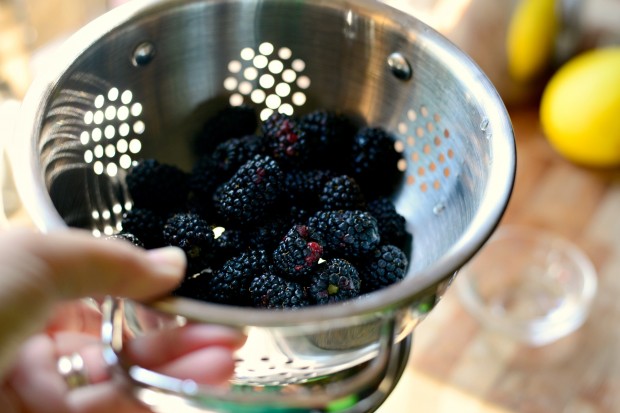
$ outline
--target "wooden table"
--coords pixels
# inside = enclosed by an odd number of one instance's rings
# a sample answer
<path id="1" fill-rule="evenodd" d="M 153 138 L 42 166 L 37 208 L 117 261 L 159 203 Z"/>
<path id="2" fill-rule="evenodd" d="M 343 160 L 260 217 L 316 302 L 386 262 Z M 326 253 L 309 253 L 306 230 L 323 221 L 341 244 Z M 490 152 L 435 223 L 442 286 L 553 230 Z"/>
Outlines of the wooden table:
<path id="1" fill-rule="evenodd" d="M 620 412 L 620 218 L 620 170 L 595 171 L 574 165 L 561 158 L 548 144 L 541 130 L 536 107 L 510 109 L 517 142 L 517 174 L 514 192 L 501 225 L 512 224 L 527 225 L 552 231 L 576 243 L 590 256 L 598 272 L 599 287 L 590 316 L 583 327 L 571 335 L 545 347 L 527 348 L 484 330 L 462 307 L 454 288 L 448 290 L 444 298 L 414 333 L 414 343 L 407 369 L 392 395 L 380 409 L 380 413 L 397 412 L 467 413 L 604 413 Z"/>

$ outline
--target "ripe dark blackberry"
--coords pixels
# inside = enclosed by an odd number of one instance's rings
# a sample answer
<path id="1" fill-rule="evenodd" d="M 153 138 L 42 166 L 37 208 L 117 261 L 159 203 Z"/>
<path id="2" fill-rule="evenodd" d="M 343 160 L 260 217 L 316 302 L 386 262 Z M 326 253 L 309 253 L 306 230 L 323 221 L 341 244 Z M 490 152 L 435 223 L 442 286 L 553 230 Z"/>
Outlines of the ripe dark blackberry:
<path id="1" fill-rule="evenodd" d="M 131 233 L 127 232 L 120 232 L 115 234 L 107 236 L 103 239 L 108 240 L 121 240 L 129 242 L 135 246 L 141 248 L 145 248 L 145 246 L 143 242 L 135 235 Z"/>
<path id="2" fill-rule="evenodd" d="M 300 127 L 307 135 L 312 137 L 316 142 L 318 156 L 314 157 L 312 163 L 317 166 L 332 169 L 341 170 L 341 158 L 343 153 L 349 153 L 352 144 L 352 140 L 357 128 L 351 119 L 341 114 L 322 109 L 319 109 L 302 116 L 299 121 Z"/>
<path id="3" fill-rule="evenodd" d="M 208 301 L 206 297 L 208 296 L 209 290 L 208 282 L 215 272 L 213 268 L 207 265 L 193 272 L 187 272 L 185 277 L 183 280 L 172 293 L 173 296 L 177 296 L 195 299 L 197 300 Z"/>
<path id="4" fill-rule="evenodd" d="M 131 196 L 135 207 L 142 208 L 147 208 L 159 211 L 171 211 L 184 205 L 188 194 L 188 187 L 187 174 L 175 166 L 161 163 L 154 159 L 143 159 L 131 168 L 126 177 L 127 188 Z"/>
<path id="5" fill-rule="evenodd" d="M 318 211 L 314 216 L 309 219 L 308 224 L 316 233 L 318 238 L 324 241 L 325 254 L 331 257 L 336 256 L 343 256 L 347 258 L 353 258 L 360 257 L 372 251 L 379 245 L 380 239 L 379 231 L 376 219 L 366 212 L 357 210 L 339 210 L 334 211 Z"/>
<path id="6" fill-rule="evenodd" d="M 274 309 L 299 309 L 310 305 L 307 289 L 301 284 L 290 281 L 278 276 L 273 271 L 269 271 L 253 279 L 249 287 L 252 306 L 259 308 Z"/>
<path id="7" fill-rule="evenodd" d="M 249 106 L 241 105 L 239 106 L 227 106 L 206 121 L 200 133 L 195 137 L 194 144 L 195 153 L 201 155 L 212 152 L 219 144 L 231 138 L 235 138 L 256 133 L 258 126 L 258 118 L 255 109 Z"/>
<path id="8" fill-rule="evenodd" d="M 396 246 L 403 250 L 405 250 L 411 236 L 406 227 L 406 221 L 405 217 L 399 214 L 391 200 L 385 197 L 381 197 L 369 202 L 367 206 L 367 211 L 377 220 L 382 244 L 391 244 Z"/>
<path id="9" fill-rule="evenodd" d="M 160 247 L 164 245 L 163 236 L 163 230 L 167 216 L 147 208 L 134 208 L 124 213 L 121 223 L 122 228 L 122 232 L 127 232 L 133 234 L 141 240 L 144 244 L 146 249 L 150 249 Z"/>
<path id="10" fill-rule="evenodd" d="M 326 210 L 364 210 L 366 207 L 366 203 L 360 187 L 357 183 L 354 178 L 346 175 L 342 175 L 331 179 L 325 185 L 320 196 L 321 209 Z"/>
<path id="11" fill-rule="evenodd" d="M 206 257 L 213 245 L 214 235 L 211 226 L 201 217 L 194 213 L 179 213 L 174 215 L 167 220 L 163 230 L 163 234 L 164 240 L 168 245 L 177 246 L 183 249 L 190 260 Z"/>
<path id="12" fill-rule="evenodd" d="M 287 172 L 284 177 L 284 194 L 288 200 L 288 204 L 301 207 L 307 210 L 314 210 L 318 208 L 320 203 L 320 195 L 326 183 L 336 175 L 329 170 L 315 169 L 304 170 L 300 169 L 294 169 Z"/>
<path id="13" fill-rule="evenodd" d="M 395 138 L 383 128 L 375 127 L 363 127 L 354 135 L 351 151 L 351 166 L 353 176 L 364 191 L 368 200 L 379 196 L 391 194 L 402 178 L 403 172 L 398 169 L 398 163 L 402 158 L 402 154 L 395 150 Z"/>
<path id="14" fill-rule="evenodd" d="M 327 260 L 324 264 L 319 265 L 317 273 L 313 276 L 309 288 L 309 296 L 315 303 L 321 305 L 340 302 L 354 298 L 360 295 L 361 287 L 361 281 L 357 269 L 349 262 L 343 259 L 335 258 Z"/>
<path id="15" fill-rule="evenodd" d="M 247 238 L 247 242 L 254 248 L 262 249 L 272 251 L 280 242 L 290 227 L 290 222 L 287 216 L 273 216 L 269 215 L 263 219 L 260 224 L 248 230 Z"/>
<path id="16" fill-rule="evenodd" d="M 213 256 L 216 262 L 222 262 L 245 251 L 250 246 L 250 240 L 246 232 L 239 229 L 228 227 L 230 228 L 224 228 L 220 227 L 218 228 L 214 228 L 214 234 L 215 236 L 213 244 Z"/>
<path id="17" fill-rule="evenodd" d="M 204 155 L 197 160 L 194 164 L 188 179 L 189 197 L 193 204 L 204 203 L 210 203 L 216 187 L 224 180 L 219 177 L 217 171 L 217 165 L 210 155 Z"/>
<path id="18" fill-rule="evenodd" d="M 232 176 L 230 180 L 221 185 L 216 191 L 214 199 L 215 205 L 220 215 L 229 221 L 244 225 L 255 222 L 265 216 L 278 201 L 282 191 L 283 183 L 283 174 L 278 165 L 271 157 L 256 155 L 253 159 L 247 162 Z"/>
<path id="19" fill-rule="evenodd" d="M 252 159 L 257 155 L 266 153 L 265 140 L 263 136 L 251 135 L 247 135 L 242 137 L 232 138 L 219 144 L 214 150 L 212 157 L 217 167 L 218 174 L 226 179 L 233 175 L 243 164 Z"/>
<path id="20" fill-rule="evenodd" d="M 323 254 L 323 247 L 312 235 L 308 227 L 304 225 L 296 225 L 289 230 L 276 248 L 273 253 L 273 259 L 274 267 L 284 276 L 295 281 L 303 281 L 305 276 L 311 273 L 318 263 Z"/>
<path id="21" fill-rule="evenodd" d="M 374 251 L 364 260 L 359 262 L 357 267 L 362 281 L 362 293 L 369 293 L 388 286 L 401 280 L 405 277 L 408 264 L 408 261 L 403 251 L 394 245 L 382 245 Z"/>
<path id="22" fill-rule="evenodd" d="M 206 295 L 203 297 L 207 301 L 223 304 L 243 306 L 247 306 L 251 304 L 249 287 L 254 278 L 268 272 L 268 268 L 269 260 L 267 254 L 264 250 L 252 250 L 234 257 L 225 262 L 207 281 Z"/>
<path id="23" fill-rule="evenodd" d="M 302 206 L 292 205 L 289 209 L 288 216 L 288 220 L 289 226 L 296 225 L 305 224 L 308 220 L 314 213 L 307 209 Z"/>
<path id="24" fill-rule="evenodd" d="M 274 159 L 283 165 L 290 167 L 294 167 L 307 164 L 309 160 L 314 154 L 315 146 L 313 140 L 308 137 L 304 131 L 298 127 L 298 119 L 276 112 L 262 123 L 262 130 L 269 153 Z"/>

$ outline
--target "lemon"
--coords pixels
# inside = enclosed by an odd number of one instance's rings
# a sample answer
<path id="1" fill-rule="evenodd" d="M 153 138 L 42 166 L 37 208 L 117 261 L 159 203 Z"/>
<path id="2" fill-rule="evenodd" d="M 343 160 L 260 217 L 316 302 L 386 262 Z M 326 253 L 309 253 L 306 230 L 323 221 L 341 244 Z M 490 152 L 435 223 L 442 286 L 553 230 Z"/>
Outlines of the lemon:
<path id="1" fill-rule="evenodd" d="M 521 0 L 516 6 L 508 27 L 506 42 L 507 60 L 509 72 L 513 79 L 524 83 L 534 79 L 547 68 L 554 54 L 556 39 L 559 29 L 559 20 L 557 12 L 557 0 Z"/>
<path id="2" fill-rule="evenodd" d="M 550 79 L 542 93 L 540 107 L 540 122 L 547 139 L 557 152 L 573 162 L 594 167 L 611 167 L 620 165 L 620 47 L 607 47 L 584 52 L 565 63 Z"/>

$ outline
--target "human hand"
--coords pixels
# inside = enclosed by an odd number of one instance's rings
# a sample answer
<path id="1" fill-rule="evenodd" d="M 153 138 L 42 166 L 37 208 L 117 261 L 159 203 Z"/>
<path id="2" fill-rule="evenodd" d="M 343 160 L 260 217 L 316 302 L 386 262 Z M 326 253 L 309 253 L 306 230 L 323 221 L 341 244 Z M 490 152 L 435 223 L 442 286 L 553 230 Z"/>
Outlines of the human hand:
<path id="1" fill-rule="evenodd" d="M 101 316 L 97 308 L 80 299 L 84 297 L 101 298 L 107 295 L 127 297 L 138 300 L 153 299 L 173 289 L 181 280 L 185 267 L 185 258 L 181 250 L 174 248 L 146 251 L 121 241 L 103 241 L 76 230 L 44 235 L 21 229 L 12 229 L 0 234 L 0 411 L 4 413 L 142 413 L 150 411 L 137 402 L 115 382 L 109 380 L 108 367 L 103 360 L 100 336 Z M 127 353 L 136 364 L 168 375 L 214 385 L 224 383 L 234 370 L 233 351 L 244 343 L 244 338 L 240 333 L 223 327 L 204 325 L 189 325 L 154 333 L 127 341 Z M 85 379 L 90 385 L 72 389 L 58 371 L 58 358 L 77 354 L 84 363 Z"/>

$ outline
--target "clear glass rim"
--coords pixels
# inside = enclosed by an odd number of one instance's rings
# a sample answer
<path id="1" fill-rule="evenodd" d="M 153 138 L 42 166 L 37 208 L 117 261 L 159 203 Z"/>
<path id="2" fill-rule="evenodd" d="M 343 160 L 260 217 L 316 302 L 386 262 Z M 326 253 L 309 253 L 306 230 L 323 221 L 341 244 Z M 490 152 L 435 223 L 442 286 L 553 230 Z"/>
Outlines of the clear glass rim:
<path id="1" fill-rule="evenodd" d="M 550 327 L 563 324 L 573 324 L 580 325 L 586 318 L 598 287 L 597 272 L 592 262 L 583 250 L 574 243 L 556 233 L 550 231 L 532 227 L 515 225 L 501 226 L 486 244 L 490 245 L 515 239 L 527 239 L 539 244 L 546 244 L 550 249 L 562 251 L 565 256 L 570 257 L 580 276 L 581 288 L 574 293 L 578 301 L 571 312 L 562 306 L 550 316 L 544 316 L 527 319 L 520 319 L 508 318 L 495 314 L 480 300 L 470 280 L 467 265 L 461 272 L 461 277 L 456 283 L 456 290 L 465 308 L 482 323 L 497 330 L 520 335 L 535 333 Z M 483 249 L 479 254 L 485 254 Z"/>

